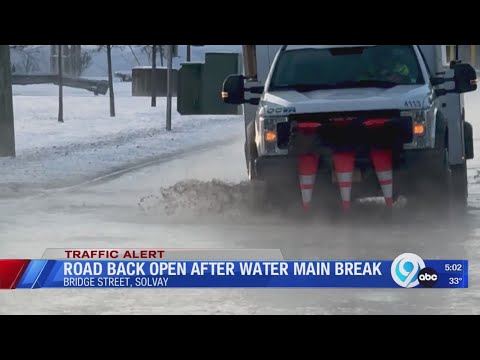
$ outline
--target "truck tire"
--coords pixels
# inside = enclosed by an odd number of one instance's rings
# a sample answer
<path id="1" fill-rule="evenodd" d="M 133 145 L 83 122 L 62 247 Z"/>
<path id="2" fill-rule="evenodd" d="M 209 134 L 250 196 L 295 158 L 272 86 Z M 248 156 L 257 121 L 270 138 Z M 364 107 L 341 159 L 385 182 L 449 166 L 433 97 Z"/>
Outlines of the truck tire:
<path id="1" fill-rule="evenodd" d="M 465 164 L 459 165 L 451 166 L 451 198 L 453 210 L 457 212 L 463 212 L 467 209 L 468 201 L 468 186 L 467 165 Z"/>
<path id="2" fill-rule="evenodd" d="M 256 212 L 263 213 L 266 209 L 267 202 L 266 201 L 267 196 L 265 183 L 258 180 L 254 179 L 249 181 L 248 186 L 249 184 L 248 201 L 248 205 L 251 211 Z"/>
<path id="3" fill-rule="evenodd" d="M 255 171 L 254 163 L 258 156 L 255 140 L 255 123 L 253 120 L 248 126 L 247 124 L 246 132 L 245 151 L 245 155 L 247 171 L 250 180 L 256 180 L 257 178 Z"/>
<path id="4" fill-rule="evenodd" d="M 413 195 L 413 201 L 417 208 L 433 209 L 437 210 L 449 208 L 450 200 L 450 195 L 451 171 L 448 162 L 449 155 L 448 150 L 448 131 L 445 118 L 440 114 L 437 119 L 436 138 L 435 148 L 419 153 L 416 159 L 415 165 L 412 171 L 413 187 L 412 191 Z"/>
<path id="5" fill-rule="evenodd" d="M 474 154 L 473 133 L 473 128 L 471 124 L 465 121 L 464 125 L 464 129 L 465 147 L 465 154 L 466 160 L 470 160 L 474 159 Z"/>
<path id="6" fill-rule="evenodd" d="M 468 201 L 468 182 L 467 165 L 466 160 L 472 159 L 474 158 L 473 135 L 473 129 L 470 123 L 464 122 L 464 135 L 465 157 L 463 164 L 450 166 L 450 186 L 449 190 L 450 200 L 450 206 L 453 211 L 458 214 L 462 214 L 467 209 Z M 465 118 L 465 114 L 463 114 L 463 121 Z"/>
<path id="7" fill-rule="evenodd" d="M 275 209 L 286 209 L 291 207 L 294 202 L 300 198 L 299 184 L 281 181 L 276 181 L 276 179 L 260 178 L 256 170 L 255 162 L 258 157 L 257 147 L 255 141 L 255 122 L 253 121 L 248 124 L 246 129 L 245 154 L 246 164 L 250 185 L 250 203 L 256 210 L 264 210 L 268 208 Z"/>
<path id="8" fill-rule="evenodd" d="M 415 203 L 422 208 L 431 209 L 438 213 L 458 214 L 466 210 L 467 204 L 468 190 L 467 169 L 466 164 L 453 166 L 449 166 L 448 135 L 448 129 L 444 128 L 443 130 L 437 131 L 437 141 L 435 149 L 426 153 L 413 173 L 416 180 Z"/>
<path id="9" fill-rule="evenodd" d="M 265 210 L 267 193 L 266 192 L 266 184 L 257 177 L 255 166 L 255 160 L 257 159 L 258 155 L 255 142 L 255 122 L 251 121 L 246 128 L 246 135 L 244 147 L 245 158 L 249 189 L 248 194 L 248 205 L 251 210 L 255 212 L 262 212 Z"/>

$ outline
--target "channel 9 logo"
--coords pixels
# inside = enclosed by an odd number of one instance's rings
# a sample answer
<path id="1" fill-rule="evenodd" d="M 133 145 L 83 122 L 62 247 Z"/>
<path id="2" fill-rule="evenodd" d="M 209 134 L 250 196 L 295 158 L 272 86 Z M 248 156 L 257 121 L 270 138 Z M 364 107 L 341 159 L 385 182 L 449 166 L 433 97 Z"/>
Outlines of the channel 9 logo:
<path id="1" fill-rule="evenodd" d="M 404 288 L 414 288 L 420 285 L 429 288 L 433 288 L 438 281 L 438 274 L 434 269 L 426 267 L 422 258 L 417 255 L 409 253 L 405 253 L 397 257 L 393 262 L 391 268 L 391 275 L 396 284 Z"/>

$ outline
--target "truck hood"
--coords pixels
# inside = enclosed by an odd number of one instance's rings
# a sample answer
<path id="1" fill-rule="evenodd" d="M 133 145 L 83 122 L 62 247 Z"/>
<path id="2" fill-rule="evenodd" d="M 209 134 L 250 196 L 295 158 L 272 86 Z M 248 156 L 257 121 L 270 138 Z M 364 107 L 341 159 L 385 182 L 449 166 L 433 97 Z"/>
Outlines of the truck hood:
<path id="1" fill-rule="evenodd" d="M 364 88 L 324 90 L 302 93 L 292 90 L 266 93 L 260 103 L 267 115 L 279 115 L 297 113 L 340 112 L 394 109 L 401 110 L 416 110 L 423 109 L 425 100 L 428 98 L 431 92 L 428 85 L 403 85 L 388 89 L 380 88 Z"/>

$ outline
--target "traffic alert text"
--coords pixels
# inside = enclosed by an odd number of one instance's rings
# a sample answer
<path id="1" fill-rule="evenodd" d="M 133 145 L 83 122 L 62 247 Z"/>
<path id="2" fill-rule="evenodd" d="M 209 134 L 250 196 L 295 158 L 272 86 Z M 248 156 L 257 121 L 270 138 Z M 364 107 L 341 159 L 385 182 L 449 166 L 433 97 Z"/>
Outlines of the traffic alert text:
<path id="1" fill-rule="evenodd" d="M 298 261 L 290 262 L 267 261 L 263 262 L 247 261 L 234 262 L 222 261 L 199 261 L 193 262 L 171 261 L 68 261 L 63 263 L 64 287 L 83 287 L 87 286 L 104 287 L 168 287 L 169 277 L 183 276 L 312 276 L 381 276 L 381 262 L 339 262 L 331 261 L 309 262 Z"/>

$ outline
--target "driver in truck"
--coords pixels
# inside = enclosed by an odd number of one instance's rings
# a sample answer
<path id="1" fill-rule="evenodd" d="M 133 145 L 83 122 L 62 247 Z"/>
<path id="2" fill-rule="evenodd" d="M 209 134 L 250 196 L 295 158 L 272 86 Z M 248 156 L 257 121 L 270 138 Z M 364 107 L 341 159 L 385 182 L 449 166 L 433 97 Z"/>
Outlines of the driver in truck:
<path id="1" fill-rule="evenodd" d="M 406 80 L 404 79 L 409 79 L 410 72 L 409 67 L 405 63 L 397 62 L 395 63 L 394 63 L 392 71 L 387 75 L 387 79 L 390 81 L 397 82 L 402 82 Z"/>
<path id="2" fill-rule="evenodd" d="M 390 65 L 388 68 L 388 72 L 386 77 L 388 81 L 399 83 L 408 83 L 415 84 L 417 78 L 410 75 L 412 75 L 409 67 L 407 63 L 403 58 L 401 54 L 394 54 Z"/>
<path id="3" fill-rule="evenodd" d="M 376 59 L 371 59 L 372 61 L 368 72 L 367 79 L 385 81 L 391 82 L 403 85 L 416 84 L 418 79 L 418 74 L 415 73 L 416 66 L 410 66 L 409 63 L 412 58 L 412 54 L 405 53 L 404 48 L 397 48 L 395 49 L 389 49 Z M 365 78 L 361 79 L 365 81 Z"/>

